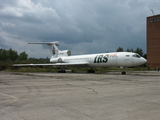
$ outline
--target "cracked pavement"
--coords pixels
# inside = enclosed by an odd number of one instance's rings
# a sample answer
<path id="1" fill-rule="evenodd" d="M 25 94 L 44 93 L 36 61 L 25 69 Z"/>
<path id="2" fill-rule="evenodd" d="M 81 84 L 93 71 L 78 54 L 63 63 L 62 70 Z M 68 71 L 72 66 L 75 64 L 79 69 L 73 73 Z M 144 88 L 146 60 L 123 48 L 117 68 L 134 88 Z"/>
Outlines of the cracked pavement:
<path id="1" fill-rule="evenodd" d="M 79 119 L 92 120 L 133 120 L 137 119 L 146 120 L 156 120 L 160 118 L 160 73 L 152 71 L 141 71 L 129 72 L 125 75 L 115 72 L 110 72 L 102 74 L 98 74 L 66 73 L 67 74 L 59 73 L 12 73 L 0 71 L 0 119 L 3 120 L 51 120 L 75 120 Z"/>

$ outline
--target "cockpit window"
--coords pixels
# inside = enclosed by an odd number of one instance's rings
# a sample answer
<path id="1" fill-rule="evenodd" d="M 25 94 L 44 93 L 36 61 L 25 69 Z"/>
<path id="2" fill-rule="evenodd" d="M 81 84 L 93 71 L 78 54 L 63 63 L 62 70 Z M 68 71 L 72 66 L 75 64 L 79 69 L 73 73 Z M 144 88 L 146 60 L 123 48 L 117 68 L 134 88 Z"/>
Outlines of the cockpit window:
<path id="1" fill-rule="evenodd" d="M 136 54 L 132 55 L 132 57 L 140 58 L 140 55 Z"/>

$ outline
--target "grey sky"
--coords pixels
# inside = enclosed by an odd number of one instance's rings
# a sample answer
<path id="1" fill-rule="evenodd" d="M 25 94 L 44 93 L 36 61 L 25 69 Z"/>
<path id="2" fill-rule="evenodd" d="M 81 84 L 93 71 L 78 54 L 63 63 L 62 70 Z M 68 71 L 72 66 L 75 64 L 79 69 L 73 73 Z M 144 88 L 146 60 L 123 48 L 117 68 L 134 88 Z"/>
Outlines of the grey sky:
<path id="1" fill-rule="evenodd" d="M 160 0 L 94 0 L 30 0 L 6 0 L 4 1 L 0 0 L 0 47 L 6 49 L 12 48 L 20 53 L 24 51 L 31 57 L 50 57 L 48 46 L 43 45 L 28 45 L 27 42 L 46 42 L 59 41 L 60 46 L 59 49 L 64 50 L 68 49 L 72 51 L 72 54 L 81 54 L 109 52 L 115 51 L 119 46 L 124 48 L 125 50 L 128 48 L 133 48 L 134 50 L 138 47 L 142 48 L 145 54 L 146 52 L 146 17 L 152 16 L 151 8 L 153 9 L 155 14 L 160 14 Z"/>

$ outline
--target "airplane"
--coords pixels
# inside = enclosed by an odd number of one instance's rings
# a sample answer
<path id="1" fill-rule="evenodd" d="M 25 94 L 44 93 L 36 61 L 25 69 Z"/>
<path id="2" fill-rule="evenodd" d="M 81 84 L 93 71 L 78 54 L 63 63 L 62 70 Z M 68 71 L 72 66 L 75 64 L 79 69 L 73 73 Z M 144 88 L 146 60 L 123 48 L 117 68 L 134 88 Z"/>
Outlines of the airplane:
<path id="1" fill-rule="evenodd" d="M 77 55 L 71 56 L 71 51 L 69 50 L 65 50 L 61 51 L 57 48 L 59 41 L 54 41 L 56 42 L 50 42 L 28 43 L 29 44 L 45 44 L 49 46 L 50 51 L 51 55 L 50 62 L 49 64 L 15 64 L 12 66 L 49 66 L 49 65 L 63 68 L 58 72 L 66 72 L 65 69 L 65 67 L 72 66 L 76 67 L 77 66 L 87 66 L 93 69 L 89 70 L 87 71 L 94 73 L 95 72 L 93 68 L 98 67 L 123 67 L 123 69 L 122 74 L 126 74 L 125 69 L 126 67 L 130 67 L 142 65 L 146 63 L 147 61 L 147 60 L 139 55 L 139 54 L 131 52 L 119 52 L 105 53 L 93 54 Z"/>

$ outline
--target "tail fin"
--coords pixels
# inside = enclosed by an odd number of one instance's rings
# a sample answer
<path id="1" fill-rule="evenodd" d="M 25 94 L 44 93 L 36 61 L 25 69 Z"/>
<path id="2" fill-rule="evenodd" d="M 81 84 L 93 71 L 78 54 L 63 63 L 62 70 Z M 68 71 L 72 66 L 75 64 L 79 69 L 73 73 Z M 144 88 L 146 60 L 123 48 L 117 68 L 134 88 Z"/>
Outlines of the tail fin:
<path id="1" fill-rule="evenodd" d="M 54 43 L 56 42 L 51 42 L 51 44 L 46 44 L 49 46 L 51 55 L 54 57 L 58 57 L 58 55 L 59 49 L 56 47 L 60 45 L 56 44 L 59 42 Z"/>
<path id="2" fill-rule="evenodd" d="M 30 44 L 47 44 L 49 46 L 51 55 L 53 57 L 58 57 L 58 55 L 59 49 L 56 47 L 60 45 L 56 43 L 60 43 L 57 41 L 55 41 L 55 42 L 41 43 L 27 43 Z"/>

